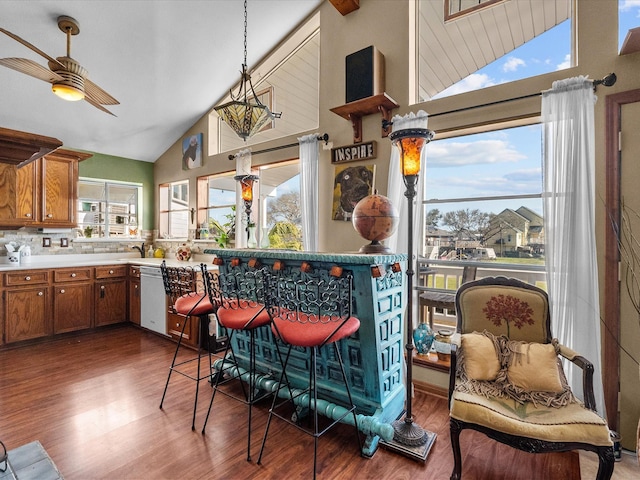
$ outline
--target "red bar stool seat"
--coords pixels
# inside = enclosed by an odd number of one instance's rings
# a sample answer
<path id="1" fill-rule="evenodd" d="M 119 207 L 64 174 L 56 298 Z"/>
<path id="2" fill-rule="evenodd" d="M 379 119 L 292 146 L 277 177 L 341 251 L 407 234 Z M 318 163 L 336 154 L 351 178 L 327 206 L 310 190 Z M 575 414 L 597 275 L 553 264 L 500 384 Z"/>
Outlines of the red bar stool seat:
<path id="1" fill-rule="evenodd" d="M 164 260 L 161 266 L 166 296 L 167 295 L 169 312 L 184 317 L 180 334 L 178 338 L 175 352 L 170 367 L 160 405 L 162 410 L 171 377 L 174 372 L 193 380 L 195 384 L 195 393 L 192 420 L 192 430 L 195 430 L 195 421 L 200 381 L 212 378 L 211 359 L 211 351 L 209 343 L 209 335 L 206 336 L 208 361 L 209 367 L 205 373 L 201 373 L 201 360 L 203 355 L 202 341 L 197 342 L 197 354 L 186 359 L 178 359 L 180 350 L 184 347 L 183 340 L 187 326 L 192 321 L 198 322 L 198 332 L 208 331 L 209 315 L 215 312 L 217 306 L 212 304 L 206 290 L 203 272 L 204 265 L 192 266 L 169 267 Z M 196 364 L 194 374 L 192 363 Z M 202 328 L 204 324 L 208 328 Z"/>

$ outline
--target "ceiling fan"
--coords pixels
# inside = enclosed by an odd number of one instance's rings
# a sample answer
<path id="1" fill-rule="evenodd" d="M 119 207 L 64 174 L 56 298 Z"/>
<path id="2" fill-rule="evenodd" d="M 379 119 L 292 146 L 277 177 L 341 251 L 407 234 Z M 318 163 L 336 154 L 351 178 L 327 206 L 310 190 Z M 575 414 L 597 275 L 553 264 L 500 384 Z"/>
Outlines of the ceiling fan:
<path id="1" fill-rule="evenodd" d="M 67 35 L 67 52 L 66 56 L 54 58 L 18 36 L 2 28 L 0 31 L 48 60 L 48 69 L 31 60 L 23 58 L 0 58 L 0 65 L 13 69 L 17 71 L 48 82 L 52 84 L 52 91 L 57 95 L 66 100 L 75 101 L 83 99 L 95 107 L 111 115 L 116 116 L 102 105 L 118 105 L 118 101 L 105 91 L 87 78 L 88 72 L 75 60 L 70 55 L 71 35 L 77 35 L 80 31 L 78 21 L 68 16 L 58 16 L 58 27 Z"/>

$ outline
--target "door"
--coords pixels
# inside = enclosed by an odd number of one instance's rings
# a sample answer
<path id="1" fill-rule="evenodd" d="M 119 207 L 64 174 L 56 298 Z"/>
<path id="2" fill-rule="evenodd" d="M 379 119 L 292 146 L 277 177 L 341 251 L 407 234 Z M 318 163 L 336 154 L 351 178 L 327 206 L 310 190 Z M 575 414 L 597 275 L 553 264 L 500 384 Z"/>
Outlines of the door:
<path id="1" fill-rule="evenodd" d="M 119 280 L 105 281 L 100 281 L 96 282 L 95 319 L 95 326 L 99 326 L 122 322 L 126 321 L 127 315 L 127 287 L 126 280 L 123 278 Z"/>
<path id="2" fill-rule="evenodd" d="M 46 336 L 50 334 L 50 327 L 47 319 L 50 309 L 48 308 L 49 296 L 49 287 L 45 285 L 22 289 L 5 289 L 5 337 L 6 343 L 9 343 L 37 338 Z"/>
<path id="3" fill-rule="evenodd" d="M 71 158 L 61 158 L 51 154 L 42 160 L 43 197 L 42 202 L 43 208 L 42 223 L 47 225 L 64 226 L 75 226 L 76 189 L 77 169 L 77 161 Z"/>
<path id="4" fill-rule="evenodd" d="M 92 314 L 92 293 L 93 283 L 68 283 L 70 284 L 56 285 L 54 288 L 54 334 L 78 330 L 91 328 Z"/>
<path id="5" fill-rule="evenodd" d="M 640 378 L 637 361 L 640 360 L 640 269 L 640 247 L 638 240 L 640 233 L 640 195 L 637 190 L 640 179 L 640 138 L 637 134 L 637 127 L 640 123 L 640 102 L 622 104 L 620 119 L 621 125 L 620 174 L 620 191 L 621 271 L 620 296 L 620 366 L 619 431 L 623 448 L 631 450 L 636 450 L 637 431 L 640 415 Z"/>

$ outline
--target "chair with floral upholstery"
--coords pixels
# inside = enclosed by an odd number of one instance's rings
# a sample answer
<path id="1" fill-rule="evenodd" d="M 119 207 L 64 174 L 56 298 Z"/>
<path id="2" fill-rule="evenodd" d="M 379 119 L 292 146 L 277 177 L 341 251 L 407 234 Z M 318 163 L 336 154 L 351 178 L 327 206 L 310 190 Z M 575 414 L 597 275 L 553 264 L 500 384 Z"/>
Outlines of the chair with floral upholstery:
<path id="1" fill-rule="evenodd" d="M 450 479 L 459 480 L 462 474 L 462 460 L 460 442 L 461 430 L 472 429 L 483 433 L 494 440 L 531 453 L 568 451 L 582 449 L 596 452 L 599 458 L 598 480 L 610 479 L 615 464 L 608 425 L 596 412 L 593 388 L 593 365 L 586 359 L 552 338 L 547 292 L 539 288 L 516 279 L 501 277 L 489 277 L 463 284 L 456 293 L 457 334 L 452 346 L 451 369 L 449 392 L 451 441 L 455 465 Z M 561 356 L 583 370 L 583 402 L 577 399 L 568 385 L 562 367 Z"/>

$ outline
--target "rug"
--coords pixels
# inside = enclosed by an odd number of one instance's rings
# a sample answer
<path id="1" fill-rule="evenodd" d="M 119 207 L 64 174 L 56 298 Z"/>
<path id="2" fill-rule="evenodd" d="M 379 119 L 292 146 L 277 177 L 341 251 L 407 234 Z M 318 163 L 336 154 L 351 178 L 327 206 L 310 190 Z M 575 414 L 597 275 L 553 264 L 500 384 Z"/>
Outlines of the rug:
<path id="1" fill-rule="evenodd" d="M 53 462 L 39 441 L 35 441 L 30 443 L 8 451 L 8 469 L 4 472 L 0 472 L 0 480 L 63 480 L 62 476 Z"/>

